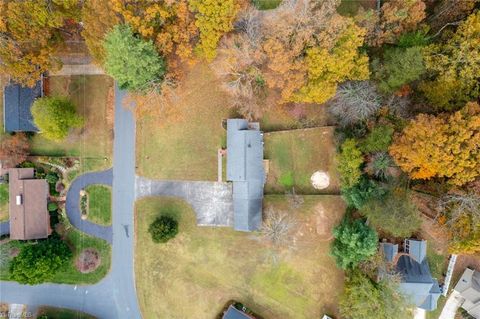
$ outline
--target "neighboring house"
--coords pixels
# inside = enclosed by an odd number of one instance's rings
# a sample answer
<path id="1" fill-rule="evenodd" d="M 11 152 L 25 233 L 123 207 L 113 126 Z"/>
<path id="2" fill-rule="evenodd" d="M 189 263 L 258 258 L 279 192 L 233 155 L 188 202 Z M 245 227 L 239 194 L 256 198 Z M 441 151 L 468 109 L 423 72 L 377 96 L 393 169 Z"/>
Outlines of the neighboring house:
<path id="1" fill-rule="evenodd" d="M 426 257 L 427 253 L 427 242 L 423 240 L 406 239 L 404 243 L 404 251 L 400 253 L 398 245 L 389 243 L 382 243 L 381 248 L 383 252 L 385 260 L 390 264 L 390 268 L 388 272 L 384 270 L 380 272 L 380 276 L 391 273 L 400 275 L 401 281 L 399 285 L 400 291 L 405 295 L 409 297 L 411 302 L 417 307 L 431 312 L 437 308 L 437 301 L 441 294 L 441 290 L 436 279 L 432 278 L 428 262 Z"/>
<path id="2" fill-rule="evenodd" d="M 223 315 L 222 319 L 255 319 L 254 317 L 250 315 L 243 311 L 237 309 L 232 305 L 230 305 Z"/>
<path id="3" fill-rule="evenodd" d="M 227 180 L 233 182 L 233 199 L 234 221 L 234 229 L 240 231 L 252 231 L 260 229 L 262 222 L 263 193 L 265 181 L 265 172 L 263 164 L 263 133 L 261 132 L 259 123 L 252 123 L 242 119 L 227 119 Z"/>
<path id="4" fill-rule="evenodd" d="M 3 101 L 4 109 L 3 115 L 4 129 L 7 132 L 38 132 L 38 128 L 34 125 L 31 111 L 31 107 L 36 98 L 43 96 L 43 80 L 39 80 L 33 88 L 25 87 L 15 83 L 8 84 L 4 89 Z"/>
<path id="5" fill-rule="evenodd" d="M 480 318 L 480 273 L 471 269 L 467 268 L 464 272 L 462 276 L 455 287 L 454 286 L 454 291 L 457 291 L 463 299 L 461 306 L 464 309 L 472 316 L 476 318 Z"/>
<path id="6" fill-rule="evenodd" d="M 48 237 L 51 232 L 49 214 L 47 209 L 48 187 L 46 180 L 34 178 L 34 168 L 18 168 L 9 170 L 9 203 L 10 225 L 10 239 L 21 240 L 39 239 Z"/>

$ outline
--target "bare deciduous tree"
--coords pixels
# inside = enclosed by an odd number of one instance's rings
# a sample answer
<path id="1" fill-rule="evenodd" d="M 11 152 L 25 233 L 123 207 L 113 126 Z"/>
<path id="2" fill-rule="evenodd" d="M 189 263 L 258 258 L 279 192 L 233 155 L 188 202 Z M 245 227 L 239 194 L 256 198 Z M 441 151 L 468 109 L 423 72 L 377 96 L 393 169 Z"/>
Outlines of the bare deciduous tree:
<path id="1" fill-rule="evenodd" d="M 304 198 L 296 193 L 294 186 L 291 191 L 286 192 L 287 198 L 291 208 L 295 210 L 296 209 L 300 208 L 303 204 L 304 202 Z"/>
<path id="2" fill-rule="evenodd" d="M 443 211 L 448 213 L 450 218 L 448 222 L 453 223 L 466 214 L 470 214 L 475 224 L 480 223 L 480 196 L 474 193 L 466 193 L 462 194 L 448 194 L 442 197 L 439 201 L 439 208 Z"/>
<path id="3" fill-rule="evenodd" d="M 281 211 L 277 211 L 271 208 L 269 208 L 266 212 L 264 221 L 261 230 L 262 236 L 276 246 L 281 246 L 285 245 L 288 246 L 291 238 L 291 233 L 296 226 L 297 222 L 294 218 L 285 212 Z"/>
<path id="4" fill-rule="evenodd" d="M 369 118 L 375 114 L 381 106 L 382 100 L 374 84 L 368 81 L 355 81 L 351 82 L 346 82 L 339 87 L 335 96 L 331 101 L 329 110 L 332 115 L 336 117 L 340 125 L 344 127 L 352 125 L 365 120 Z"/>

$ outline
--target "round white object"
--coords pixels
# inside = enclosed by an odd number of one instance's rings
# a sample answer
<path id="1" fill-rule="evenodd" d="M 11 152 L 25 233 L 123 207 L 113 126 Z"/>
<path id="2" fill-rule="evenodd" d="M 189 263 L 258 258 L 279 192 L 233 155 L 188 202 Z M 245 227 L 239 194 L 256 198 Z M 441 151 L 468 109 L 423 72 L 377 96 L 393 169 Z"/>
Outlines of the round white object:
<path id="1" fill-rule="evenodd" d="M 311 180 L 312 186 L 316 189 L 320 189 L 318 190 L 324 189 L 328 187 L 330 183 L 330 179 L 328 174 L 325 172 L 321 171 L 317 171 L 311 176 Z"/>

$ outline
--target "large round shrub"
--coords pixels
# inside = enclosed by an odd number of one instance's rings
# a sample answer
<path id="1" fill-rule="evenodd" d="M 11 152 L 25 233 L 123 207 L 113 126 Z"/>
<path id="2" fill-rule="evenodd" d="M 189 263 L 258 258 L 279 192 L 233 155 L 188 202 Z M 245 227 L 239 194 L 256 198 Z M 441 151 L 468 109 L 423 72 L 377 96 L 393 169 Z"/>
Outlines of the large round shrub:
<path id="1" fill-rule="evenodd" d="M 36 100 L 33 105 L 31 110 L 35 124 L 39 129 L 41 133 L 45 138 L 56 141 L 61 141 L 67 137 L 71 128 L 75 128 L 82 127 L 85 119 L 77 114 L 74 104 L 66 98 L 60 97 L 44 97 Z"/>
<path id="2" fill-rule="evenodd" d="M 172 239 L 177 235 L 178 231 L 178 222 L 174 219 L 170 217 L 166 216 L 160 216 L 150 225 L 148 230 L 152 237 L 152 240 L 156 243 L 164 243 Z"/>
<path id="3" fill-rule="evenodd" d="M 36 244 L 27 244 L 22 247 L 19 255 L 14 258 L 10 265 L 11 279 L 23 284 L 31 284 L 29 285 L 39 284 L 50 280 L 60 268 L 66 264 L 72 257 L 72 252 L 65 242 L 57 238 L 47 239 Z"/>

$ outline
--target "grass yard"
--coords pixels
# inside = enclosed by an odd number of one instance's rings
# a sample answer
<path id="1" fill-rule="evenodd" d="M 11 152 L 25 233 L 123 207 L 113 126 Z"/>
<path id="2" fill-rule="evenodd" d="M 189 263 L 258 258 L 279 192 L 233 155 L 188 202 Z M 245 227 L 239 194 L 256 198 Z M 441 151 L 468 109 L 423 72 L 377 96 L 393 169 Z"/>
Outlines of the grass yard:
<path id="1" fill-rule="evenodd" d="M 9 202 L 9 191 L 8 184 L 0 184 L 0 222 L 3 221 L 8 220 L 9 216 L 8 206 Z"/>
<path id="2" fill-rule="evenodd" d="M 175 114 L 167 117 L 161 112 L 147 114 L 139 118 L 137 122 L 137 156 L 138 174 L 152 178 L 194 180 L 217 180 L 217 151 L 225 142 L 226 131 L 221 126 L 222 120 L 228 118 L 232 111 L 228 107 L 228 97 L 222 92 L 212 72 L 206 65 L 198 64 L 188 73 L 185 81 L 179 89 L 174 108 Z M 150 108 L 160 108 L 160 105 L 152 104 Z"/>
<path id="3" fill-rule="evenodd" d="M 345 205 L 339 196 L 306 196 L 300 209 L 292 211 L 285 196 L 266 196 L 265 206 L 288 211 L 296 218 L 298 226 L 292 236 L 292 243 L 295 242 L 295 249 L 275 250 L 255 233 L 237 232 L 229 228 L 197 227 L 194 214 L 190 206 L 180 200 L 169 198 L 147 198 L 136 203 L 136 234 L 135 267 L 137 291 L 143 318 L 182 318 L 215 318 L 228 301 L 235 300 L 243 303 L 255 312 L 266 318 L 298 319 L 305 318 L 319 318 L 325 312 L 336 314 L 338 296 L 343 286 L 343 273 L 335 267 L 333 259 L 328 255 L 332 228 L 343 216 Z M 153 244 L 147 227 L 156 217 L 166 212 L 175 215 L 179 222 L 179 233 L 176 238 L 165 244 Z"/>
<path id="4" fill-rule="evenodd" d="M 87 219 L 95 223 L 103 225 L 111 225 L 111 221 L 112 203 L 111 205 L 112 199 L 111 188 L 107 186 L 99 185 L 89 185 L 86 189 L 88 196 L 88 212 Z"/>
<path id="5" fill-rule="evenodd" d="M 85 313 L 72 310 L 68 309 L 55 308 L 51 307 L 41 307 L 38 311 L 38 315 L 45 315 L 50 319 L 94 319 L 96 318 L 92 316 Z"/>
<path id="6" fill-rule="evenodd" d="M 253 3 L 256 8 L 260 10 L 268 10 L 277 8 L 280 4 L 281 4 L 282 0 L 252 0 Z"/>
<path id="7" fill-rule="evenodd" d="M 77 230 L 70 226 L 64 237 L 71 248 L 74 256 L 71 263 L 66 265 L 56 273 L 51 282 L 69 284 L 92 284 L 101 280 L 108 272 L 110 268 L 111 258 L 111 254 L 110 245 L 103 240 L 89 236 Z M 100 252 L 101 264 L 94 272 L 84 274 L 78 271 L 75 266 L 75 260 L 81 251 L 86 248 L 94 248 Z M 0 245 L 0 255 L 13 249 L 19 249 L 23 245 L 28 243 L 16 241 L 10 241 Z M 9 260 L 13 257 L 9 257 L 0 263 L 0 280 L 10 280 L 9 265 Z"/>
<path id="8" fill-rule="evenodd" d="M 64 142 L 59 143 L 47 140 L 39 134 L 35 135 L 32 139 L 31 150 L 32 155 L 57 156 L 69 156 L 80 157 L 83 161 L 91 159 L 97 164 L 93 167 L 88 167 L 96 170 L 111 166 L 113 128 L 111 119 L 113 110 L 111 107 L 113 102 L 111 98 L 111 94 L 113 87 L 113 81 L 109 76 L 96 75 L 92 76 L 53 76 L 49 77 L 49 81 L 50 95 L 68 96 L 73 101 L 77 108 L 78 113 L 82 115 L 86 118 L 85 128 L 73 130 Z M 87 171 L 86 166 L 81 169 Z"/>
<path id="9" fill-rule="evenodd" d="M 278 132 L 269 133 L 265 134 L 265 158 L 269 160 L 269 167 L 265 192 L 269 194 L 284 193 L 294 187 L 297 193 L 308 194 L 316 194 L 320 193 L 329 194 L 335 194 L 339 192 L 339 181 L 338 174 L 335 167 L 335 159 L 334 127 L 322 127 L 310 129 Z M 317 190 L 312 186 L 310 178 L 315 171 L 322 171 L 328 173 L 330 178 L 330 184 L 328 188 L 321 190 Z"/>

